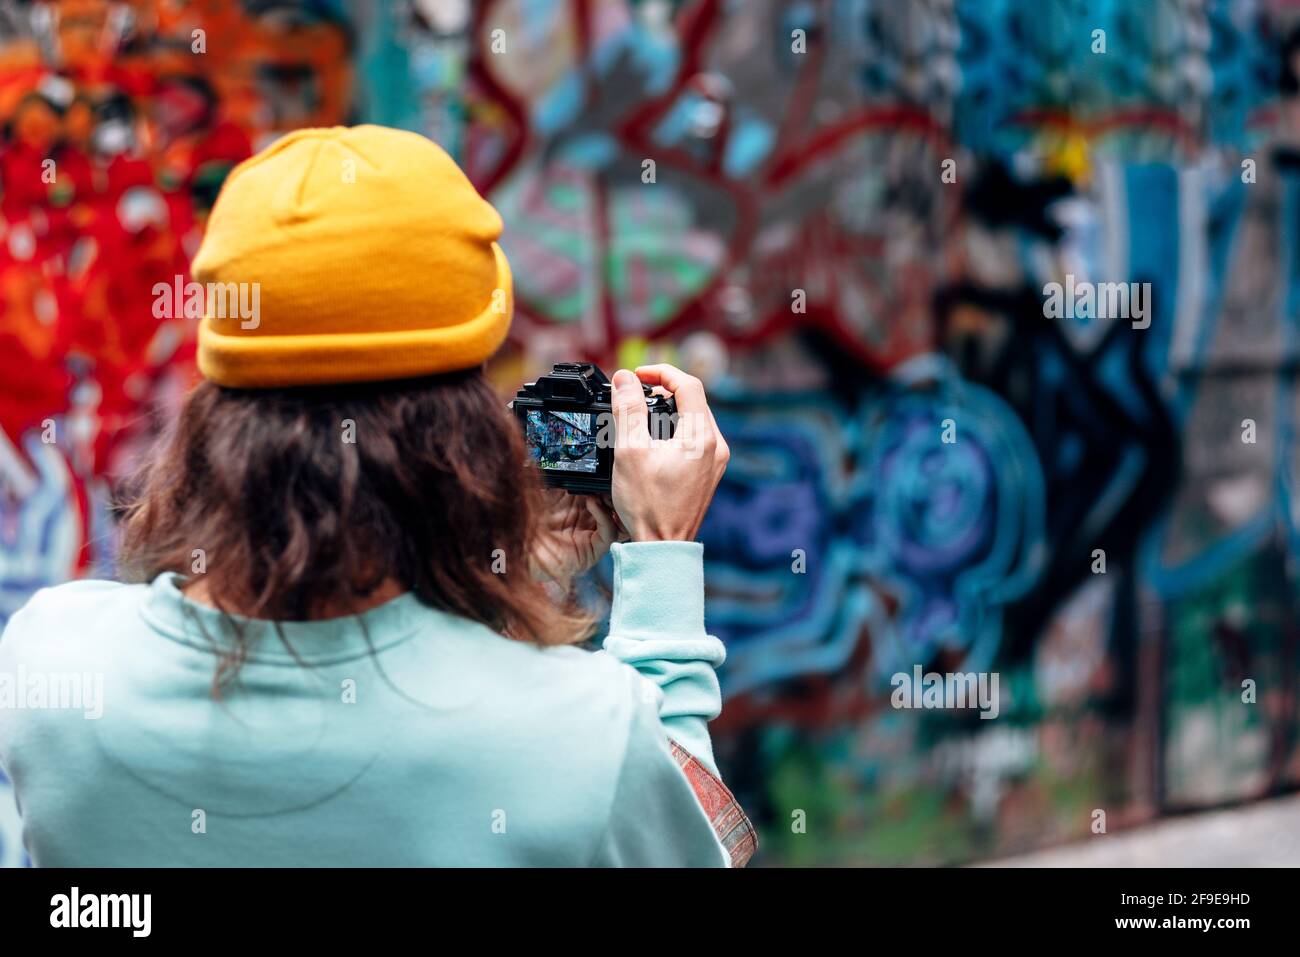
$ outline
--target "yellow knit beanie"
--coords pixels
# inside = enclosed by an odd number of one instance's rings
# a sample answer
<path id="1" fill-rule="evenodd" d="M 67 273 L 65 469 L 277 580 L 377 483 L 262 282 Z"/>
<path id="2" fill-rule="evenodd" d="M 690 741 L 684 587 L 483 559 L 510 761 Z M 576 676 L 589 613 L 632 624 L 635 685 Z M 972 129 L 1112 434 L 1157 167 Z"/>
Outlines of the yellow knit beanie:
<path id="1" fill-rule="evenodd" d="M 222 188 L 191 270 L 195 281 L 205 287 L 205 313 L 198 332 L 198 365 L 203 377 L 224 387 L 253 388 L 386 380 L 471 368 L 487 359 L 504 341 L 512 313 L 512 285 L 508 262 L 496 241 L 502 230 L 501 219 L 444 151 L 418 134 L 375 126 L 296 130 L 236 167 Z"/>

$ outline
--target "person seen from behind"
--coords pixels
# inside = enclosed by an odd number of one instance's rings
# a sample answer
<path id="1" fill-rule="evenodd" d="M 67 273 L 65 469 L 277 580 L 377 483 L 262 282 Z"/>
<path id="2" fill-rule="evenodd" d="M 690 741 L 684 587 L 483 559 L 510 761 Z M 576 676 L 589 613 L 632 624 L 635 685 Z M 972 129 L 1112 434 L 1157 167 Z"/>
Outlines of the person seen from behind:
<path id="1" fill-rule="evenodd" d="M 99 681 L 100 715 L 63 707 L 0 709 L 0 764 L 14 783 L 32 862 L 52 866 L 738 866 L 754 851 L 754 831 L 718 776 L 707 725 L 720 712 L 721 643 L 705 631 L 702 546 L 694 540 L 729 457 L 699 381 L 666 364 L 616 372 L 612 380 L 616 453 L 611 497 L 546 491 L 529 461 L 520 429 L 486 379 L 483 366 L 507 337 L 513 292 L 497 214 L 440 148 L 414 133 L 364 126 L 296 131 L 236 167 L 221 190 L 191 272 L 208 293 L 197 349 L 202 380 L 185 399 L 176 424 L 129 488 L 120 519 L 122 581 L 80 580 L 40 591 L 11 620 L 0 641 L 0 672 Z M 572 580 L 612 552 L 613 606 L 602 651 L 581 649 L 593 623 L 570 598 Z M 670 393 L 693 426 L 666 440 L 649 435 L 643 383 Z"/>

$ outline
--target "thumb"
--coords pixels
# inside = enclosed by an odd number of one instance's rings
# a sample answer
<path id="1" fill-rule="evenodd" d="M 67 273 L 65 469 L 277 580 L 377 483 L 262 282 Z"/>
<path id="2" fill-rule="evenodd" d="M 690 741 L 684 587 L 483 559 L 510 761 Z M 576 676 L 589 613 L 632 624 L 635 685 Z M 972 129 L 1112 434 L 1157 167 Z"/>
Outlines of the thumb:
<path id="1" fill-rule="evenodd" d="M 600 541 L 608 543 L 617 539 L 618 532 L 609 508 L 595 496 L 585 496 L 587 510 L 595 521 L 597 534 Z"/>
<path id="2" fill-rule="evenodd" d="M 633 372 L 620 368 L 613 377 L 612 404 L 616 433 L 616 447 L 633 447 L 649 445 L 648 408 L 640 381 Z"/>

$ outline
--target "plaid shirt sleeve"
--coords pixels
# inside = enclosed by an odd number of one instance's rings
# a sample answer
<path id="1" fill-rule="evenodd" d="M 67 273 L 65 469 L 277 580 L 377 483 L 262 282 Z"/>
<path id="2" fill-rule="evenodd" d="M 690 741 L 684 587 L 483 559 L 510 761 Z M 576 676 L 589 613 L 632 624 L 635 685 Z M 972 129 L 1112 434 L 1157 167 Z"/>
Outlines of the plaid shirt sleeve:
<path id="1" fill-rule="evenodd" d="M 673 756 L 686 776 L 709 819 L 720 842 L 728 854 L 733 868 L 745 867 L 757 849 L 757 836 L 754 827 L 734 796 L 724 783 L 698 760 L 674 741 L 670 741 Z"/>

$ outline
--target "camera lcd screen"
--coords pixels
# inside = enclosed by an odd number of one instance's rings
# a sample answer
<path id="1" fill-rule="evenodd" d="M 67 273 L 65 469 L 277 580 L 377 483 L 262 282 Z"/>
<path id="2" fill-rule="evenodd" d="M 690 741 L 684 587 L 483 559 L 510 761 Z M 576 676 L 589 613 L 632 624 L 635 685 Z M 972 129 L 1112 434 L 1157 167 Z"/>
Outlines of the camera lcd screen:
<path id="1" fill-rule="evenodd" d="M 598 453 L 592 413 L 582 413 L 532 409 L 526 412 L 526 441 L 538 467 L 548 470 L 596 474 L 599 467 Z"/>

